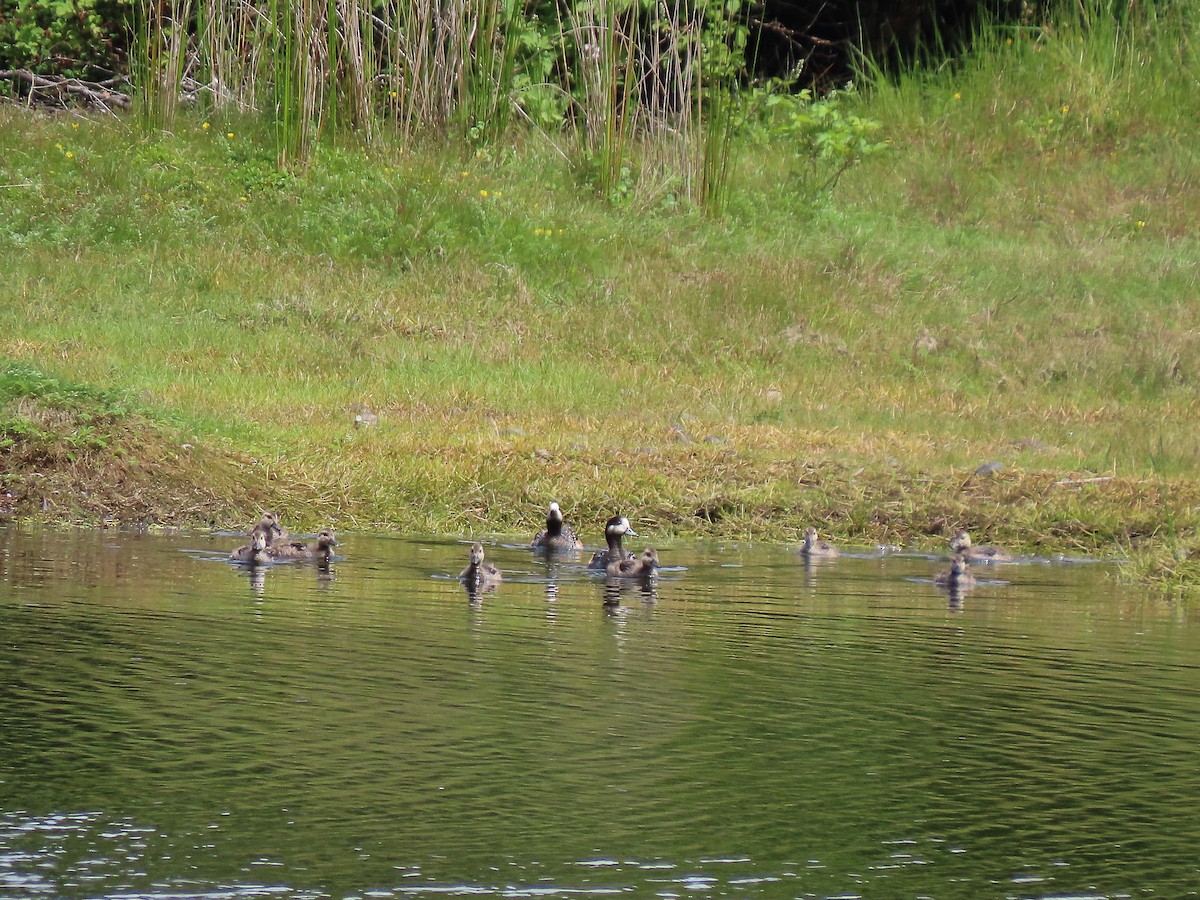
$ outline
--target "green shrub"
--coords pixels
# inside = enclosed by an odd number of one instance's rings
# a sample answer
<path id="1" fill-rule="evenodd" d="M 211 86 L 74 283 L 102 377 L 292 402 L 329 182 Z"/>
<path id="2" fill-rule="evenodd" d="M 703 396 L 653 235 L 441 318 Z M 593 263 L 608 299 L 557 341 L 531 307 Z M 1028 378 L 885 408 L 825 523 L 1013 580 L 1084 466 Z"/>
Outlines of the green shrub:
<path id="1" fill-rule="evenodd" d="M 127 46 L 128 18 L 131 12 L 131 0 L 0 0 L 0 69 L 27 69 L 43 75 L 62 75 L 101 79 L 124 72 Z"/>

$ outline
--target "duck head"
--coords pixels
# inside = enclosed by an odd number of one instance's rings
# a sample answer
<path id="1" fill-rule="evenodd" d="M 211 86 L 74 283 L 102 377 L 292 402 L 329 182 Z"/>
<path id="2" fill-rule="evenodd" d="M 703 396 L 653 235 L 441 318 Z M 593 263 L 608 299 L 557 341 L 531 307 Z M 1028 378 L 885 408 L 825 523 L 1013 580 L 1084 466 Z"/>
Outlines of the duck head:
<path id="1" fill-rule="evenodd" d="M 606 524 L 605 530 L 606 536 L 610 535 L 621 537 L 628 535 L 637 537 L 638 533 L 632 529 L 630 522 L 626 517 L 618 515 L 610 518 Z"/>

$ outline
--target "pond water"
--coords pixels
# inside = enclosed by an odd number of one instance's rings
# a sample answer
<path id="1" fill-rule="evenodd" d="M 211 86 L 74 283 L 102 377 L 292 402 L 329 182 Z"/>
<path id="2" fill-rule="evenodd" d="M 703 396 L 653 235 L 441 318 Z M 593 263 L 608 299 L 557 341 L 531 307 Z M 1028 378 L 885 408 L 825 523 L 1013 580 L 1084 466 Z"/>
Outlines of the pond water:
<path id="1" fill-rule="evenodd" d="M 808 567 L 785 546 L 666 544 L 657 589 L 612 591 L 579 560 L 550 563 L 518 545 L 487 545 L 505 581 L 473 601 L 454 578 L 467 562 L 467 545 L 450 539 L 345 535 L 328 572 L 301 561 L 250 573 L 223 561 L 238 536 L 16 531 L 0 529 L 0 898 L 383 898 L 421 896 L 529 896 L 974 898 L 1183 897 L 1200 892 L 1200 625 L 1194 609 L 1118 583 L 1107 565 L 1030 560 L 982 570 L 982 583 L 963 598 L 950 598 L 930 581 L 945 560 L 864 552 Z"/>

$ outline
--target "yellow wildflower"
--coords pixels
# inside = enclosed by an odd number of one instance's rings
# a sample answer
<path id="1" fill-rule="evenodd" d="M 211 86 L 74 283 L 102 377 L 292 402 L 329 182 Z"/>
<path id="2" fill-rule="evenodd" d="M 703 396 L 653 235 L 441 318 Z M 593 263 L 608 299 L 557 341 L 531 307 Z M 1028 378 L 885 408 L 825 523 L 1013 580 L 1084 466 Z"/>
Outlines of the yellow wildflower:
<path id="1" fill-rule="evenodd" d="M 1143 220 L 1138 220 L 1136 224 L 1139 229 L 1141 229 L 1145 228 L 1146 224 L 1147 223 Z"/>
<path id="2" fill-rule="evenodd" d="M 1064 104 L 1061 108 L 1061 112 L 1064 116 L 1069 113 L 1070 108 L 1069 104 Z"/>
<path id="3" fill-rule="evenodd" d="M 59 149 L 60 151 L 64 149 L 62 143 L 56 143 L 55 145 L 56 149 Z"/>
<path id="4" fill-rule="evenodd" d="M 203 130 L 209 130 L 210 126 L 209 122 L 205 122 L 201 126 Z"/>
<path id="5" fill-rule="evenodd" d="M 225 136 L 229 139 L 233 139 L 235 136 L 234 132 L 227 132 Z"/>
<path id="6" fill-rule="evenodd" d="M 544 234 L 544 229 L 543 228 L 539 228 L 535 229 L 535 236 L 540 236 Z"/>
<path id="7" fill-rule="evenodd" d="M 80 127 L 78 122 L 73 122 L 71 125 L 72 129 L 77 129 Z"/>
<path id="8" fill-rule="evenodd" d="M 72 151 L 67 151 L 65 156 L 69 159 L 74 158 L 74 155 Z"/>
<path id="9" fill-rule="evenodd" d="M 488 191 L 486 190 L 480 190 L 479 195 L 480 193 L 480 197 L 485 198 L 489 197 L 488 196 Z"/>
<path id="10" fill-rule="evenodd" d="M 960 92 L 956 92 L 953 96 L 954 100 L 957 100 L 955 101 L 961 100 L 961 94 Z"/>

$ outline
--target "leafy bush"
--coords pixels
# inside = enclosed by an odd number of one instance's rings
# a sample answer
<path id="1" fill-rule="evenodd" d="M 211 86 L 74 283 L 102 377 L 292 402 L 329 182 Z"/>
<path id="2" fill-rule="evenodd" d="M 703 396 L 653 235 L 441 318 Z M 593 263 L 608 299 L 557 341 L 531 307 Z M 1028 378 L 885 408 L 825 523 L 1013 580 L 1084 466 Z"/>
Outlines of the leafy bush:
<path id="1" fill-rule="evenodd" d="M 100 79 L 124 72 L 127 46 L 128 18 L 132 9 L 131 0 L 0 0 L 0 69 L 28 69 L 42 75 L 63 75 Z"/>
<path id="2" fill-rule="evenodd" d="M 749 129 L 752 138 L 761 143 L 782 143 L 790 149 L 796 160 L 795 176 L 802 193 L 816 194 L 832 190 L 845 172 L 865 158 L 885 150 L 889 144 L 876 136 L 882 123 L 855 113 L 848 108 L 853 95 L 851 90 L 834 91 L 816 100 L 809 88 L 792 93 L 775 87 L 758 90 L 755 104 L 758 114 L 750 120 Z"/>

